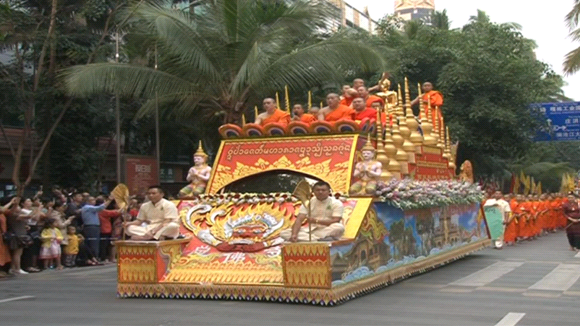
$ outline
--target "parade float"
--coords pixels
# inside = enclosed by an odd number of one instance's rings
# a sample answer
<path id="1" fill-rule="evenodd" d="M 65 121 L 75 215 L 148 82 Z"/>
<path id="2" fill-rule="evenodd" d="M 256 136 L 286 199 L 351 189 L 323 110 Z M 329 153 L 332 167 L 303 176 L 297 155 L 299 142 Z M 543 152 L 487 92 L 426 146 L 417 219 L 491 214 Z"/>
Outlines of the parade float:
<path id="1" fill-rule="evenodd" d="M 422 106 L 419 122 L 412 113 L 407 83 L 405 81 L 405 102 L 401 98 L 401 92 L 388 91 L 388 85 L 378 94 L 384 101 L 384 112 L 374 120 L 302 123 L 292 122 L 286 126 L 275 124 L 263 126 L 252 124 L 221 126 L 220 131 L 223 138 L 208 180 L 193 177 L 191 190 L 202 188 L 193 198 L 176 201 L 185 239 L 158 242 L 118 241 L 118 297 L 127 297 L 250 300 L 335 305 L 386 286 L 394 282 L 456 260 L 489 244 L 489 237 L 480 206 L 482 192 L 478 187 L 455 177 L 455 163 L 448 132 L 438 108 L 428 113 Z M 330 184 L 335 195 L 344 205 L 343 221 L 346 231 L 341 239 L 329 242 L 283 242 L 279 233 L 293 225 L 301 201 L 291 193 L 228 193 L 234 184 L 259 182 L 261 175 L 289 172 L 314 181 L 323 180 Z M 380 167 L 380 176 L 374 177 L 366 171 L 368 166 Z M 197 160 L 198 171 L 206 171 L 205 160 Z M 361 155 L 361 151 L 373 151 L 373 156 Z M 200 146 L 196 154 L 206 158 Z"/>

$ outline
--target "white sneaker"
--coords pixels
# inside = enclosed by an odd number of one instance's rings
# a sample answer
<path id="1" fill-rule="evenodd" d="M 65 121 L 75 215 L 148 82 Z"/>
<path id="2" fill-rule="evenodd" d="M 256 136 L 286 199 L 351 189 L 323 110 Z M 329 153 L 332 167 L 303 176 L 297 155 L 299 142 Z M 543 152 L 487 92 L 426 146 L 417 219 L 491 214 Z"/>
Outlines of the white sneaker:
<path id="1" fill-rule="evenodd" d="M 21 269 L 19 271 L 15 271 L 16 273 L 24 275 L 29 274 L 29 273 Z"/>

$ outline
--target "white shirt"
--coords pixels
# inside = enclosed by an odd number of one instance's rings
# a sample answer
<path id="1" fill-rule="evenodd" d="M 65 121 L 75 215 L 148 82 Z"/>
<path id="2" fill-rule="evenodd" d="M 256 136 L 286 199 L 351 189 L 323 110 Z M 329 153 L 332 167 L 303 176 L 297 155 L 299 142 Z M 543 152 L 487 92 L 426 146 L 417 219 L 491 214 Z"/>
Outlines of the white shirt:
<path id="1" fill-rule="evenodd" d="M 316 218 L 328 220 L 329 219 L 340 216 L 342 219 L 344 209 L 343 205 L 341 201 L 330 196 L 326 200 L 321 201 L 316 198 L 315 197 L 311 199 L 311 217 Z M 308 215 L 308 208 L 303 204 L 299 210 L 299 214 L 303 214 Z"/>
<path id="2" fill-rule="evenodd" d="M 504 215 L 507 213 L 511 212 L 511 210 L 510 206 L 508 202 L 502 199 L 498 200 L 494 199 L 489 199 L 485 202 L 484 206 L 498 206 L 500 209 L 502 214 Z"/>
<path id="3" fill-rule="evenodd" d="M 141 221 L 148 221 L 152 224 L 160 224 L 167 220 L 174 222 L 178 222 L 179 217 L 176 205 L 170 201 L 163 198 L 155 204 L 151 202 L 144 203 L 140 208 L 137 219 Z"/>

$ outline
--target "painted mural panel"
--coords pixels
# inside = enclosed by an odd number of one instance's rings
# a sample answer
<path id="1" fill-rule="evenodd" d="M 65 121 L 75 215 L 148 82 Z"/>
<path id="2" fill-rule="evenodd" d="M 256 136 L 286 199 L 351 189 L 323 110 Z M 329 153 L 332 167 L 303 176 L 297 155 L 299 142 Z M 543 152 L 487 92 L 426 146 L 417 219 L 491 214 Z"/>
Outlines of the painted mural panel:
<path id="1" fill-rule="evenodd" d="M 471 205 L 439 207 L 404 211 L 385 203 L 378 202 L 374 204 L 375 211 L 367 216 L 357 239 L 352 243 L 331 248 L 333 286 L 337 286 L 385 272 L 391 269 L 448 251 L 488 237 L 485 221 L 480 211 L 480 205 L 476 203 Z"/>

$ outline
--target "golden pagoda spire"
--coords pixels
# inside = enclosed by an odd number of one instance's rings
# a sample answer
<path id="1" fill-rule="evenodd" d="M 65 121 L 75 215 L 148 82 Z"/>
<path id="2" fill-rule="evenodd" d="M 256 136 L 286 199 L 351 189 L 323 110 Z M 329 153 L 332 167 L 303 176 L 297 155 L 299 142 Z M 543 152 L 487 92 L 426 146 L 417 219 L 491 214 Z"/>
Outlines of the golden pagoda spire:
<path id="1" fill-rule="evenodd" d="M 385 134 L 384 149 L 386 154 L 389 158 L 389 164 L 387 168 L 389 172 L 393 172 L 393 175 L 397 174 L 401 172 L 401 165 L 396 159 L 397 149 L 393 141 L 390 128 L 390 123 L 388 119 L 385 125 Z"/>
<path id="2" fill-rule="evenodd" d="M 309 90 L 308 93 L 308 109 L 309 111 L 312 107 L 312 91 Z"/>
<path id="3" fill-rule="evenodd" d="M 444 149 L 442 157 L 448 160 L 448 162 L 450 162 L 452 157 L 450 147 L 448 132 L 446 138 L 445 136 L 445 130 L 443 129 L 441 129 L 441 137 L 444 138 Z"/>
<path id="4" fill-rule="evenodd" d="M 392 178 L 393 176 L 388 169 L 390 159 L 386 153 L 384 148 L 385 144 L 384 142 L 383 135 L 382 126 L 380 116 L 381 112 L 377 110 L 376 127 L 377 135 L 376 156 L 376 160 L 382 164 L 382 169 L 380 179 L 384 182 L 386 182 Z M 370 134 L 368 139 L 370 142 Z"/>
<path id="5" fill-rule="evenodd" d="M 431 132 L 431 136 L 436 140 L 436 144 L 434 145 L 438 145 L 439 143 L 439 139 L 438 120 L 438 116 L 436 108 L 435 111 L 435 116 L 433 119 L 433 113 L 432 111 L 430 115 L 429 113 L 430 122 L 431 122 L 433 127 Z"/>
<path id="6" fill-rule="evenodd" d="M 199 142 L 198 148 L 194 155 L 195 156 L 203 156 L 207 157 L 208 156 L 205 152 L 202 145 L 202 141 L 200 139 Z"/>
<path id="7" fill-rule="evenodd" d="M 276 104 L 278 109 L 282 108 L 280 106 L 279 94 L 280 93 L 276 92 Z"/>
<path id="8" fill-rule="evenodd" d="M 441 116 L 439 120 L 438 133 L 439 133 L 438 144 L 437 146 L 442 149 L 442 153 L 444 153 L 445 145 L 445 138 L 443 124 L 443 117 Z"/>
<path id="9" fill-rule="evenodd" d="M 446 127 L 447 148 L 448 148 L 450 159 L 447 166 L 455 171 L 456 167 L 455 161 L 455 157 L 452 155 L 450 150 L 451 142 L 449 135 L 449 129 L 450 128 Z"/>
<path id="10" fill-rule="evenodd" d="M 290 111 L 291 102 L 290 104 L 289 94 L 288 87 L 289 86 L 285 85 L 285 109 L 287 112 L 291 112 Z"/>
<path id="11" fill-rule="evenodd" d="M 421 106 L 421 127 L 423 131 L 423 144 L 426 145 L 436 145 L 437 142 L 435 138 L 431 135 L 433 128 L 432 124 L 429 121 L 430 112 L 426 111 L 426 108 L 423 106 Z M 430 107 L 430 99 L 429 97 L 427 108 Z"/>
<path id="12" fill-rule="evenodd" d="M 403 150 L 410 154 L 415 152 L 415 146 L 409 139 L 411 132 L 407 125 L 406 118 L 404 114 L 399 121 L 399 129 L 400 133 L 404 140 L 402 146 Z M 403 103 L 403 99 L 399 97 L 398 100 L 399 103 Z M 399 95 L 400 97 L 400 93 L 399 91 Z M 403 113 L 406 111 L 402 111 Z"/>
<path id="13" fill-rule="evenodd" d="M 412 110 L 408 82 L 407 78 L 405 76 L 405 95 L 406 123 L 411 132 L 409 139 L 416 147 L 417 150 L 421 146 L 423 141 L 423 136 L 419 133 L 418 128 L 419 124 L 415 118 Z"/>
<path id="14" fill-rule="evenodd" d="M 245 114 L 242 114 L 242 125 L 243 127 L 246 123 L 246 121 Z"/>
<path id="15" fill-rule="evenodd" d="M 255 116 L 254 119 L 256 119 L 258 117 L 259 113 L 258 107 L 257 104 L 254 108 L 254 112 Z"/>
<path id="16" fill-rule="evenodd" d="M 402 146 L 403 146 L 404 140 L 400 133 L 399 126 L 395 123 L 393 123 L 393 133 L 392 137 L 394 144 L 397 149 L 397 151 L 395 155 L 395 159 L 401 164 L 401 174 L 408 174 L 408 164 L 407 166 L 408 159 L 408 155 L 405 151 Z"/>
<path id="17" fill-rule="evenodd" d="M 401 86 L 402 85 L 398 84 L 398 93 L 397 100 L 396 113 L 397 117 L 402 117 L 404 114 L 403 108 L 403 104 L 402 99 L 403 99 L 401 90 Z"/>

